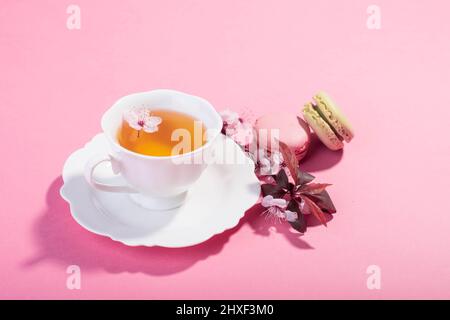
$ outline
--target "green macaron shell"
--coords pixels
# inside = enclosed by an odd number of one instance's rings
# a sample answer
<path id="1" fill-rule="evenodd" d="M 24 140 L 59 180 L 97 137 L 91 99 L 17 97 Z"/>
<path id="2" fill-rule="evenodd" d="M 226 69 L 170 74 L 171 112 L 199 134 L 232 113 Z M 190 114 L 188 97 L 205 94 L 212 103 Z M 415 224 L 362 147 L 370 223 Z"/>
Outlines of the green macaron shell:
<path id="1" fill-rule="evenodd" d="M 329 96 L 324 92 L 320 92 L 313 97 L 316 103 L 316 107 L 326 122 L 333 128 L 335 132 L 347 142 L 351 141 L 354 135 L 353 131 L 349 122 L 337 106 Z"/>
<path id="2" fill-rule="evenodd" d="M 334 150 L 338 150 L 344 147 L 343 143 L 335 133 L 328 123 L 322 117 L 317 111 L 311 103 L 307 103 L 303 109 L 303 113 L 305 121 L 309 124 L 318 137 L 329 149 Z"/>

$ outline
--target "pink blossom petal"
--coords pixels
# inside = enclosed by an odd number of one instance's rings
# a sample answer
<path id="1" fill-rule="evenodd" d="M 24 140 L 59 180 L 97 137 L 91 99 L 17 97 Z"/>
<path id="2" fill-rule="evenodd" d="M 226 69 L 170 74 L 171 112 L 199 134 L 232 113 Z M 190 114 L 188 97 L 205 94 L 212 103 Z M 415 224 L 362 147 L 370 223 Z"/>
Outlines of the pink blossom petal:
<path id="1" fill-rule="evenodd" d="M 132 123 L 128 122 L 129 126 L 134 129 L 140 131 L 142 128 L 142 126 L 137 123 Z"/>
<path id="2" fill-rule="evenodd" d="M 287 206 L 287 203 L 285 199 L 276 198 L 272 197 L 274 196 L 268 195 L 264 197 L 261 202 L 262 206 L 268 208 L 273 207 L 277 207 L 283 209 Z"/>
<path id="3" fill-rule="evenodd" d="M 145 123 L 146 117 L 148 117 L 149 111 L 148 109 L 141 107 L 135 107 L 125 112 L 123 116 L 125 121 L 134 129 L 137 130 L 141 130 L 143 127 L 142 123 Z"/>
<path id="4" fill-rule="evenodd" d="M 137 125 L 139 119 L 136 113 L 132 110 L 125 112 L 123 118 L 130 126 Z"/>
<path id="5" fill-rule="evenodd" d="M 286 208 L 287 204 L 287 201 L 285 199 L 275 198 L 274 200 L 273 198 L 272 205 L 282 209 Z"/>
<path id="6" fill-rule="evenodd" d="M 259 149 L 257 153 L 257 160 L 260 166 L 261 175 L 262 174 L 275 174 L 281 169 L 281 165 L 283 162 L 281 154 L 278 152 L 272 152 L 270 156 L 268 155 L 268 151 L 267 151 L 263 149 Z"/>
<path id="7" fill-rule="evenodd" d="M 150 126 L 157 126 L 162 123 L 162 118 L 155 116 L 149 116 L 149 117 L 145 119 L 145 125 Z"/>
<path id="8" fill-rule="evenodd" d="M 250 125 L 245 123 L 241 123 L 231 132 L 233 132 L 230 136 L 235 142 L 244 147 L 245 146 L 249 145 L 253 140 L 253 127 Z M 228 128 L 227 131 L 228 133 Z"/>
<path id="9" fill-rule="evenodd" d="M 150 116 L 145 119 L 143 129 L 145 132 L 150 133 L 156 132 L 159 130 L 158 126 L 162 121 L 163 120 L 159 117 Z"/>
<path id="10" fill-rule="evenodd" d="M 147 133 L 153 133 L 158 131 L 158 127 L 156 126 L 148 126 L 144 125 L 143 130 Z"/>
<path id="11" fill-rule="evenodd" d="M 297 220 L 298 219 L 298 215 L 297 213 L 292 211 L 287 210 L 284 212 L 286 220 L 290 222 L 293 222 Z"/>
<path id="12" fill-rule="evenodd" d="M 237 134 L 237 127 L 228 127 L 227 125 L 225 132 L 226 136 L 232 137 L 233 136 L 236 134 Z"/>
<path id="13" fill-rule="evenodd" d="M 271 203 L 274 198 L 272 197 L 274 196 L 268 195 L 266 196 L 262 199 L 261 204 L 262 206 L 267 208 L 271 206 Z"/>
<path id="14" fill-rule="evenodd" d="M 220 113 L 221 116 L 223 121 L 227 124 L 231 124 L 235 123 L 239 121 L 239 117 L 238 113 L 232 111 L 228 109 L 225 110 L 221 112 Z"/>
<path id="15" fill-rule="evenodd" d="M 136 130 L 144 130 L 145 132 L 152 133 L 158 131 L 158 126 L 163 120 L 159 117 L 151 116 L 151 110 L 147 108 L 143 107 L 135 107 L 125 112 L 123 116 L 124 120 L 128 123 L 130 127 Z"/>

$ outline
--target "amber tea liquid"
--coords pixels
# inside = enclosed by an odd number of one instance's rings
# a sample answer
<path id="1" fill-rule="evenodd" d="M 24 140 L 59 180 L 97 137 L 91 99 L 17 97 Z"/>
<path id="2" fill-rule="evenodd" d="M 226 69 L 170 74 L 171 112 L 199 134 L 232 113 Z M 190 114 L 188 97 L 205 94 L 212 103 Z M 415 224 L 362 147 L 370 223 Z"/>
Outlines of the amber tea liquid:
<path id="1" fill-rule="evenodd" d="M 162 121 L 158 126 L 158 130 L 151 133 L 135 129 L 124 119 L 123 119 L 117 135 L 118 141 L 121 146 L 129 150 L 140 154 L 152 156 L 169 156 L 174 155 L 174 150 L 178 150 L 175 154 L 181 154 L 192 151 L 202 146 L 207 142 L 205 136 L 206 129 L 202 122 L 194 117 L 184 113 L 170 110 L 155 109 L 148 112 L 153 117 L 160 117 Z M 184 148 L 179 149 L 181 139 L 184 139 L 183 144 Z M 182 133 L 179 134 L 173 132 Z"/>

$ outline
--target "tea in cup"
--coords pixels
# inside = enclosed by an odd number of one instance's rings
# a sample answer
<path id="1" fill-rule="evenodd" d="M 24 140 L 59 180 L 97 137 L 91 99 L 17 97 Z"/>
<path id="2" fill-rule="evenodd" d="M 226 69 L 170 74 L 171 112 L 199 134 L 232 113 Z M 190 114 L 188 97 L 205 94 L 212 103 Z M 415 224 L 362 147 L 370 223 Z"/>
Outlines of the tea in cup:
<path id="1" fill-rule="evenodd" d="M 206 128 L 202 121 L 193 116 L 186 113 L 172 110 L 160 109 L 153 109 L 142 107 L 135 107 L 125 113 L 120 127 L 117 134 L 117 139 L 120 145 L 129 150 L 140 154 L 152 156 L 170 156 L 190 152 L 203 146 L 207 141 Z M 182 149 L 178 148 L 181 139 L 185 139 L 186 137 L 190 137 L 186 147 Z M 187 134 L 180 134 L 185 132 Z"/>
<path id="2" fill-rule="evenodd" d="M 194 157 L 208 158 L 219 135 L 222 128 L 222 118 L 208 101 L 199 97 L 172 90 L 154 90 L 148 92 L 132 94 L 124 97 L 117 101 L 102 117 L 101 125 L 110 147 L 110 152 L 106 154 L 101 154 L 89 160 L 85 168 L 85 176 L 88 183 L 94 188 L 102 191 L 111 192 L 129 193 L 132 199 L 143 207 L 155 210 L 163 210 L 175 208 L 183 204 L 189 189 L 197 180 L 208 165 L 207 161 L 193 161 Z M 113 185 L 99 181 L 95 177 L 95 168 L 103 162 L 111 163 L 112 173 L 121 175 L 127 183 L 123 185 Z"/>

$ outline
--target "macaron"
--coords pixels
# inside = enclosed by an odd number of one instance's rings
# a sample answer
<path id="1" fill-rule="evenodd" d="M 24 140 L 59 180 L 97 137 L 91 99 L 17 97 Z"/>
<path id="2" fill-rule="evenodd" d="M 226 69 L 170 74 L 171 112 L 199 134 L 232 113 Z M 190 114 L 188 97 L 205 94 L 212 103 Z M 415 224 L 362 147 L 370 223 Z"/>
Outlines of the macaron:
<path id="1" fill-rule="evenodd" d="M 304 118 L 311 128 L 316 134 L 319 139 L 331 150 L 341 150 L 344 146 L 344 141 L 348 143 L 353 139 L 354 133 L 349 122 L 329 95 L 324 92 L 320 92 L 313 97 L 314 101 L 305 104 L 303 111 Z"/>
<path id="2" fill-rule="evenodd" d="M 260 148 L 267 148 L 270 144 L 273 138 L 277 138 L 288 146 L 295 154 L 297 159 L 300 160 L 306 155 L 310 144 L 310 131 L 308 125 L 301 118 L 294 114 L 284 113 L 275 113 L 271 114 L 267 114 L 257 119 L 254 126 L 258 137 L 258 144 Z"/>

